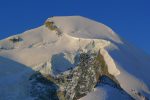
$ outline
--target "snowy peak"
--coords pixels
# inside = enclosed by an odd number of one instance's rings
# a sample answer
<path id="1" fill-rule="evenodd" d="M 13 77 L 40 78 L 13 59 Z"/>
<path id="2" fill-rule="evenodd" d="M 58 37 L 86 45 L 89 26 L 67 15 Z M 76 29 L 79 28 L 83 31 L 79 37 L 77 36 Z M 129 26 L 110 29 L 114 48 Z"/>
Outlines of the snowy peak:
<path id="1" fill-rule="evenodd" d="M 0 100 L 8 100 L 11 96 L 11 100 L 32 100 L 44 98 L 49 98 L 53 99 L 58 100 L 58 97 L 64 98 L 59 100 L 84 100 L 88 98 L 91 100 L 104 100 L 113 96 L 116 100 L 128 100 L 126 99 L 146 100 L 150 99 L 150 77 L 149 79 L 150 68 L 149 57 L 139 50 L 127 42 L 122 40 L 112 29 L 98 22 L 79 16 L 66 16 L 62 17 L 52 17 L 47 19 L 43 25 L 37 28 L 29 30 L 17 35 L 12 36 L 0 41 L 0 85 L 2 86 L 0 90 Z M 17 92 L 14 92 L 16 88 Z M 115 98 L 113 94 L 113 93 L 115 93 Z M 100 96 L 94 97 L 100 94 Z"/>
<path id="2" fill-rule="evenodd" d="M 54 22 L 56 25 L 57 26 L 63 31 L 63 33 L 73 36 L 73 37 L 93 39 L 101 39 L 113 41 L 118 43 L 122 43 L 122 42 L 115 32 L 110 28 L 101 23 L 99 23 L 97 22 L 84 17 L 78 16 L 66 16 L 64 17 L 52 17 L 47 19 L 47 21 L 52 22 Z"/>

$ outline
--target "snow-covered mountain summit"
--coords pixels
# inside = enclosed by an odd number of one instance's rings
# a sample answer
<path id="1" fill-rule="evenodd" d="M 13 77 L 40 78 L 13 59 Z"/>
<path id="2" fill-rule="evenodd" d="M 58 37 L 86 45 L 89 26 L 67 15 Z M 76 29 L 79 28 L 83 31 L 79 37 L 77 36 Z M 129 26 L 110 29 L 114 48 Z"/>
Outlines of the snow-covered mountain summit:
<path id="1" fill-rule="evenodd" d="M 48 18 L 43 25 L 39 27 L 14 36 L 12 36 L 0 41 L 0 100 L 68 100 L 112 100 L 113 97 L 116 100 L 126 100 L 130 99 L 143 100 L 150 99 L 150 77 L 149 79 L 150 71 L 150 57 L 145 54 L 139 50 L 132 46 L 127 42 L 122 39 L 111 29 L 103 24 L 97 22 L 80 16 L 66 16 L 62 17 L 56 17 Z"/>

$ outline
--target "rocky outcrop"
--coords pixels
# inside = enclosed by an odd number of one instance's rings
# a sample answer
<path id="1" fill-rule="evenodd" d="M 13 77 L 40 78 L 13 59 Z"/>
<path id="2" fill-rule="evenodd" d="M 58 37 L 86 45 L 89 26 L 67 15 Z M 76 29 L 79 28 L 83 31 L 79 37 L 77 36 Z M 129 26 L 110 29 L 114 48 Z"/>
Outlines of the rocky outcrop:
<path id="1" fill-rule="evenodd" d="M 0 44 L 0 51 L 3 50 L 11 50 L 19 47 L 21 42 L 23 42 L 23 40 L 20 36 L 16 35 L 11 37 L 10 37 L 6 39 L 4 43 L 2 41 Z M 5 44 L 5 42 L 6 42 L 6 43 Z"/>
<path id="2" fill-rule="evenodd" d="M 53 21 L 46 21 L 45 24 L 46 27 L 52 31 L 55 31 L 58 36 L 61 36 L 62 34 L 61 30 L 57 27 Z"/>
<path id="3" fill-rule="evenodd" d="M 19 36 L 15 36 L 9 39 L 9 40 L 14 43 L 19 42 L 24 40 Z"/>
<path id="4" fill-rule="evenodd" d="M 121 90 L 119 91 L 123 91 L 118 82 L 113 75 L 109 74 L 108 71 L 107 66 L 102 55 L 99 53 L 82 52 L 79 56 L 79 62 L 80 62 L 75 68 L 71 68 L 64 72 L 60 74 L 55 76 L 49 75 L 44 75 L 46 76 L 42 77 L 51 82 L 50 83 L 42 80 L 43 85 L 46 82 L 46 89 L 50 89 L 45 91 L 47 91 L 51 92 L 52 90 L 56 92 L 55 93 L 52 92 L 53 95 L 54 93 L 55 94 L 56 98 L 60 100 L 75 100 L 79 99 L 84 96 L 91 92 L 97 84 L 102 82 L 104 83 L 103 77 L 105 76 L 112 80 L 113 82 L 112 86 L 117 88 Z M 38 91 L 35 87 L 33 90 L 32 88 L 32 96 L 37 96 L 33 94 L 40 94 L 36 91 Z M 34 82 L 31 83 L 35 86 Z M 39 81 L 39 77 L 35 77 L 38 79 Z M 43 80 L 41 77 L 39 82 L 41 82 L 41 78 Z M 42 92 L 42 94 L 45 93 L 47 92 Z M 43 94 L 47 96 L 48 96 L 47 94 Z M 48 94 L 51 95 L 52 94 L 51 93 Z M 106 80 L 105 83 L 107 83 Z M 53 84 L 51 84 L 52 81 Z M 36 83 L 37 85 L 37 80 Z M 54 100 L 56 99 L 51 99 Z M 35 93 L 34 92 L 35 90 Z"/>

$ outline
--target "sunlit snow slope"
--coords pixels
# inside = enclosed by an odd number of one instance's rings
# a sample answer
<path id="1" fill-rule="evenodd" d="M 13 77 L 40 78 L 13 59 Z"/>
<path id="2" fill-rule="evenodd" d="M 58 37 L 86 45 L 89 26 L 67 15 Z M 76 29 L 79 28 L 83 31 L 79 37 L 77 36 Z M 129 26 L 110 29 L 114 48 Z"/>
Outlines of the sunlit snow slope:
<path id="1" fill-rule="evenodd" d="M 150 99 L 150 57 L 141 51 L 131 45 L 118 36 L 113 30 L 106 26 L 102 24 L 86 18 L 79 16 L 65 16 L 63 17 L 54 17 L 50 18 L 45 22 L 54 22 L 58 29 L 57 32 L 48 28 L 44 25 L 39 27 L 11 37 L 5 39 L 0 41 L 0 100 L 34 100 L 34 98 L 31 98 L 27 91 L 26 86 L 27 88 L 29 83 L 28 80 L 29 76 L 35 71 L 39 71 L 43 74 L 47 74 L 56 75 L 67 70 L 70 66 L 74 68 L 74 58 L 77 53 L 81 50 L 85 52 L 90 50 L 96 52 L 100 51 L 103 56 L 106 63 L 108 67 L 108 72 L 116 78 L 122 88 L 130 95 L 137 100 L 143 100 L 146 96 L 146 98 Z M 113 97 L 116 100 L 121 100 L 125 97 L 116 90 L 111 87 L 107 86 L 102 87 L 96 87 L 95 91 L 80 99 L 83 100 L 112 100 Z M 54 66 L 57 71 L 53 73 L 52 69 Z M 94 41 L 95 47 L 90 46 Z M 46 67 L 42 67 L 40 66 L 46 63 Z M 55 34 L 59 31 L 62 35 Z M 13 40 L 15 37 L 16 41 Z"/>

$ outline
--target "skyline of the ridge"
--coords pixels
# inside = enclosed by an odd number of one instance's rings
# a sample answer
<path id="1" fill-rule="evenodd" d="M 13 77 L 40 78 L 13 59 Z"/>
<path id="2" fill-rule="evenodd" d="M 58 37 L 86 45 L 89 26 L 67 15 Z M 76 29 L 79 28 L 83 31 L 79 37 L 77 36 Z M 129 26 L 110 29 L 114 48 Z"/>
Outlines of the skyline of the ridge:
<path id="1" fill-rule="evenodd" d="M 0 13 L 1 11 L 0 20 L 0 39 L 3 39 L 9 36 L 16 34 L 21 33 L 27 30 L 38 27 L 44 23 L 46 19 L 52 16 L 65 16 L 78 15 L 83 16 L 88 18 L 102 23 L 110 27 L 119 35 L 137 47 L 150 54 L 150 44 L 149 46 L 150 41 L 149 36 L 150 38 L 150 15 L 149 11 L 150 9 L 150 5 L 149 7 L 150 1 L 148 0 L 129 0 L 123 1 L 117 0 L 113 1 L 107 0 L 81 0 L 71 0 L 73 1 L 67 0 L 28 0 L 24 1 L 18 0 L 1 0 L 0 3 Z"/>

